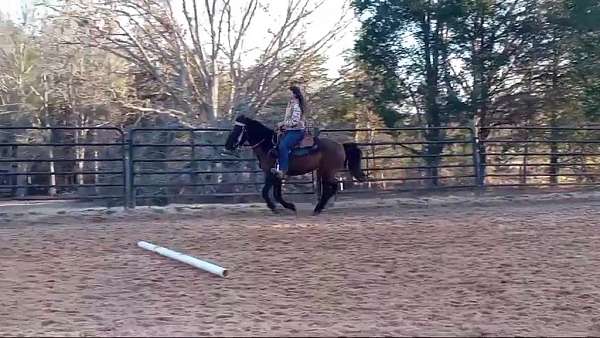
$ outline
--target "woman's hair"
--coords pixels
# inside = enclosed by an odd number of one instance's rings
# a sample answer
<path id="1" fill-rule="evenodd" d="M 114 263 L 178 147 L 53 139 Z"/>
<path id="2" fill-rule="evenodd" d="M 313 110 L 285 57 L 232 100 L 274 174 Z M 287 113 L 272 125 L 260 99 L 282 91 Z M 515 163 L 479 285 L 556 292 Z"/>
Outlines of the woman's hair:
<path id="1" fill-rule="evenodd" d="M 303 115 L 305 112 L 305 100 L 303 95 L 299 87 L 297 86 L 290 86 L 289 89 L 299 101 L 299 105 L 302 113 Z"/>

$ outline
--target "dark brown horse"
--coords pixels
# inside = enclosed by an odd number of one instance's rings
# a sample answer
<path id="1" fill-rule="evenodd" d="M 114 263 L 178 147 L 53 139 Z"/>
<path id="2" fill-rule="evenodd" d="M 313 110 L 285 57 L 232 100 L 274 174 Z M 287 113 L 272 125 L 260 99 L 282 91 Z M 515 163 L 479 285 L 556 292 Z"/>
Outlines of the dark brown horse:
<path id="1" fill-rule="evenodd" d="M 316 170 L 321 193 L 320 199 L 314 210 L 315 215 L 322 211 L 331 197 L 337 192 L 338 183 L 336 177 L 337 173 L 347 167 L 354 178 L 361 182 L 366 180 L 366 176 L 361 169 L 361 163 L 362 153 L 355 143 L 349 143 L 341 144 L 325 138 L 315 138 L 313 147 L 309 149 L 294 149 L 291 156 L 288 176 L 294 176 L 303 175 Z M 276 207 L 269 197 L 270 188 L 274 187 L 274 198 L 285 208 L 296 211 L 295 205 L 284 200 L 282 196 L 282 181 L 269 170 L 276 164 L 276 156 L 274 152 L 276 135 L 274 131 L 257 121 L 242 115 L 236 118 L 234 127 L 227 139 L 225 149 L 230 152 L 236 151 L 239 147 L 246 144 L 250 145 L 259 161 L 260 167 L 265 174 L 265 184 L 262 191 L 262 195 L 268 207 L 274 211 Z"/>

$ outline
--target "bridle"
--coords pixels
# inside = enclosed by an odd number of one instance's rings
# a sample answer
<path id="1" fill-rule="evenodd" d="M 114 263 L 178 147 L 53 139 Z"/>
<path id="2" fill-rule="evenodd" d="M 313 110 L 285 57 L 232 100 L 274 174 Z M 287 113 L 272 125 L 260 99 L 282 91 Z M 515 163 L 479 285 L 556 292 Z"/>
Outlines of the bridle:
<path id="1" fill-rule="evenodd" d="M 235 147 L 237 148 L 241 146 L 242 140 L 244 135 L 247 131 L 247 125 L 241 122 L 236 121 L 235 120 L 234 125 L 242 127 L 242 131 L 241 131 L 236 144 Z M 248 144 L 250 145 L 252 149 L 255 149 L 263 143 L 266 139 L 267 138 L 263 138 L 262 140 L 252 146 L 249 141 L 248 139 Z"/>

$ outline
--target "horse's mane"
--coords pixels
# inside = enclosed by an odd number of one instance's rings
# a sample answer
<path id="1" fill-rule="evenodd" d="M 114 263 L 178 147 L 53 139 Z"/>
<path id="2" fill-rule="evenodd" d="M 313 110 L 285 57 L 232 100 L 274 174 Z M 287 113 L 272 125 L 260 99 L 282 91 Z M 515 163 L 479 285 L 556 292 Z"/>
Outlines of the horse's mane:
<path id="1" fill-rule="evenodd" d="M 275 132 L 270 128 L 269 128 L 260 122 L 251 118 L 246 117 L 245 120 L 246 125 L 254 130 L 258 131 L 261 134 L 271 134 Z"/>

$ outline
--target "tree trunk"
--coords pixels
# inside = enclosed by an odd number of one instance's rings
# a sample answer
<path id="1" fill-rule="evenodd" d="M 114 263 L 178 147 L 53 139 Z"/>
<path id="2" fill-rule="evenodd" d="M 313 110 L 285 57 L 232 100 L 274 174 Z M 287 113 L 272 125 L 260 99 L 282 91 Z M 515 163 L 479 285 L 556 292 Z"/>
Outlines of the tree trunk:
<path id="1" fill-rule="evenodd" d="M 433 28 L 432 23 L 431 13 L 427 13 L 424 17 L 421 23 L 423 32 L 423 39 L 425 63 L 425 98 L 427 129 L 425 135 L 426 141 L 432 142 L 441 141 L 441 112 L 439 104 L 439 74 L 440 52 L 441 46 L 444 42 L 440 39 L 441 29 L 441 25 L 438 21 L 437 27 Z M 425 161 L 429 168 L 428 173 L 430 185 L 434 187 L 439 185 L 439 167 L 441 158 L 439 156 L 443 150 L 443 145 L 440 143 L 426 145 L 426 156 Z"/>
<path id="2" fill-rule="evenodd" d="M 53 161 L 54 157 L 54 147 L 49 145 L 48 150 L 48 158 L 50 159 L 49 164 L 49 170 L 50 176 L 48 194 L 51 196 L 56 196 L 57 194 L 57 188 L 56 186 L 57 182 L 55 172 L 55 162 Z"/>
<path id="3" fill-rule="evenodd" d="M 99 149 L 98 151 L 97 149 L 93 151 L 93 156 L 95 160 L 94 163 L 94 179 L 93 184 L 96 185 L 98 184 L 100 179 L 99 178 L 100 165 L 99 156 Z M 100 187 L 96 186 L 94 187 L 95 193 L 96 195 L 100 194 L 99 188 Z"/>
<path id="4" fill-rule="evenodd" d="M 189 135 L 191 147 L 191 152 L 190 156 L 191 160 L 190 167 L 190 181 L 192 185 L 191 189 L 190 189 L 193 194 L 198 194 L 201 189 L 197 186 L 199 183 L 198 174 L 196 173 L 198 170 L 198 162 L 196 161 L 197 157 L 196 151 L 197 153 L 197 148 L 195 145 L 195 133 L 190 130 Z"/>
<path id="5" fill-rule="evenodd" d="M 367 119 L 367 129 L 369 129 L 369 137 L 368 141 L 369 143 L 373 143 L 375 138 L 375 131 L 371 129 L 370 119 Z M 370 147 L 371 153 L 371 157 L 375 157 L 376 153 L 373 145 Z M 371 159 L 371 168 L 376 168 L 376 165 L 375 160 L 376 162 L 375 158 Z M 372 183 L 369 179 L 368 184 L 369 189 L 373 188 L 372 187 Z M 372 173 L 369 171 L 367 171 L 367 175 L 369 175 Z M 369 168 L 368 164 L 366 168 Z"/>
<path id="6" fill-rule="evenodd" d="M 474 38 L 471 42 L 471 57 L 472 61 L 471 68 L 473 80 L 473 88 L 471 94 L 472 111 L 474 124 L 477 130 L 477 136 L 479 156 L 479 173 L 480 185 L 485 182 L 487 163 L 487 150 L 485 144 L 491 130 L 483 128 L 489 127 L 489 105 L 490 101 L 489 94 L 489 85 L 486 80 L 486 69 L 485 62 L 489 54 L 493 51 L 494 45 L 493 40 L 486 42 L 486 20 L 485 13 L 482 7 L 473 23 Z"/>
<path id="7" fill-rule="evenodd" d="M 524 153 L 522 161 L 522 166 L 520 178 L 520 184 L 524 185 L 527 184 L 527 175 L 528 167 L 527 169 L 528 161 L 528 156 L 529 148 L 528 144 L 525 144 L 524 149 Z"/>
<path id="8" fill-rule="evenodd" d="M 81 145 L 77 145 L 75 150 L 76 160 L 77 160 L 76 165 L 76 172 L 77 170 L 76 179 L 76 184 L 81 185 L 85 184 L 84 176 L 82 173 L 85 169 L 85 164 L 84 160 L 86 155 L 86 147 Z M 85 141 L 84 137 L 85 133 L 83 130 L 77 130 L 75 134 L 75 143 L 84 143 Z"/>
<path id="9" fill-rule="evenodd" d="M 549 177 L 549 182 L 552 186 L 558 184 L 559 176 L 558 178 L 559 168 L 558 164 L 559 160 L 557 153 L 558 153 L 558 145 L 555 141 L 560 137 L 560 133 L 558 129 L 556 129 L 558 124 L 558 105 L 557 97 L 560 97 L 560 81 L 559 83 L 560 69 L 559 67 L 561 60 L 560 56 L 561 52 L 560 44 L 558 44 L 553 52 L 554 52 L 552 63 L 551 86 L 550 96 L 548 102 L 550 112 L 550 125 L 551 127 L 550 140 L 554 141 L 550 143 L 549 167 L 548 169 Z"/>
<path id="10" fill-rule="evenodd" d="M 577 176 L 577 183 L 595 183 L 596 181 L 596 175 L 597 175 L 594 171 L 590 172 L 586 160 L 586 156 L 582 154 L 579 158 L 579 162 L 581 163 L 581 176 Z M 585 151 L 585 147 L 586 146 L 582 145 L 581 146 L 580 152 L 583 154 Z"/>
<path id="11" fill-rule="evenodd" d="M 50 177 L 50 187 L 48 191 L 50 196 L 55 196 L 57 193 L 57 188 L 56 186 L 57 182 L 55 172 L 54 151 L 54 146 L 48 146 L 49 169 Z M 44 127 L 50 127 L 49 108 L 49 91 L 50 91 L 48 78 L 47 74 L 43 74 L 42 78 L 44 90 L 43 97 L 44 123 Z M 54 142 L 51 129 L 49 132 L 50 136 L 46 139 L 48 143 Z"/>
<path id="12" fill-rule="evenodd" d="M 25 186 L 27 183 L 27 175 L 23 175 L 29 170 L 29 163 L 23 162 L 14 162 L 12 165 L 12 172 L 19 175 L 13 176 L 12 175 L 10 184 L 16 186 L 21 186 L 12 188 L 12 194 L 16 197 L 26 197 L 27 188 Z M 14 146 L 15 147 L 11 147 L 11 156 L 14 160 L 18 158 L 18 147 Z"/>
<path id="13" fill-rule="evenodd" d="M 20 187 L 16 188 L 16 189 L 15 193 L 16 197 L 23 197 L 27 196 L 27 190 L 26 185 L 28 184 L 29 180 L 29 175 L 18 175 L 17 178 L 17 183 Z M 27 173 L 29 171 L 29 167 L 28 163 L 19 162 L 17 165 L 17 172 L 21 174 Z"/>
<path id="14" fill-rule="evenodd" d="M 552 185 L 557 185 L 558 183 L 559 167 L 558 163 L 559 163 L 558 149 L 558 145 L 555 141 L 550 144 L 550 149 L 549 162 L 550 164 L 548 172 L 549 176 L 549 183 Z"/>
<path id="15" fill-rule="evenodd" d="M 439 179 L 439 167 L 441 160 L 440 156 L 443 150 L 443 146 L 440 144 L 427 144 L 426 161 L 428 168 L 428 174 L 429 178 L 430 186 L 436 187 L 440 184 Z M 441 134 L 439 129 L 432 129 L 426 133 L 426 140 L 431 142 L 436 141 L 441 141 L 440 138 Z"/>
<path id="16" fill-rule="evenodd" d="M 211 88 L 211 97 L 210 95 L 211 103 L 210 101 L 211 109 L 211 118 L 216 121 L 219 117 L 218 108 L 219 110 L 219 76 L 216 61 L 213 61 L 211 68 L 212 75 Z"/>
<path id="17" fill-rule="evenodd" d="M 485 182 L 487 171 L 487 148 L 485 142 L 489 136 L 491 130 L 487 129 L 482 129 L 478 126 L 476 131 L 477 135 L 477 145 L 479 158 L 478 173 L 480 181 L 479 182 L 482 186 Z M 479 119 L 479 123 L 477 124 L 481 124 L 481 120 Z"/>
<path id="18" fill-rule="evenodd" d="M 550 185 L 557 185 L 560 177 L 558 177 L 560 169 L 559 164 L 559 158 L 558 154 L 559 150 L 558 145 L 555 141 L 559 139 L 560 135 L 559 129 L 556 129 L 558 124 L 557 117 L 557 113 L 552 113 L 550 123 L 551 127 L 550 136 L 550 149 L 549 162 L 550 166 L 548 167 L 549 181 Z"/>
<path id="19" fill-rule="evenodd" d="M 237 86 L 235 81 L 232 81 L 230 93 L 229 98 L 229 102 L 227 103 L 228 111 L 227 109 L 228 114 L 227 118 L 232 119 L 234 115 L 234 103 L 238 101 L 236 98 L 237 94 Z"/>

